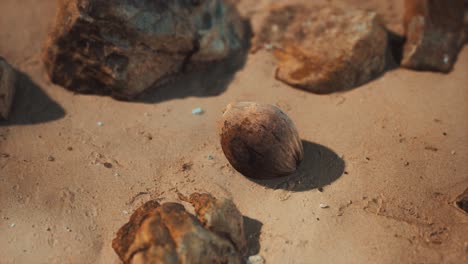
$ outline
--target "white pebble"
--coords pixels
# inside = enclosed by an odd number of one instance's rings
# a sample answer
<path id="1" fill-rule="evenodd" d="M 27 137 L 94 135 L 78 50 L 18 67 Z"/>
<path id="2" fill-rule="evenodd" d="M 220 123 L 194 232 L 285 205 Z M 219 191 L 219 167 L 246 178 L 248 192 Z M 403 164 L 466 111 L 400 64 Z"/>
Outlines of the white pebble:
<path id="1" fill-rule="evenodd" d="M 321 202 L 319 206 L 321 207 L 319 208 L 326 208 L 330 207 L 326 204 L 322 203 Z"/>
<path id="2" fill-rule="evenodd" d="M 273 49 L 273 45 L 274 44 L 268 43 L 264 45 L 265 49 L 268 50 L 272 50 Z"/>
<path id="3" fill-rule="evenodd" d="M 265 261 L 263 257 L 259 255 L 253 255 L 248 257 L 247 264 L 264 264 L 265 262 Z"/>
<path id="4" fill-rule="evenodd" d="M 98 121 L 97 124 L 98 126 L 102 126 L 105 124 L 101 121 Z"/>
<path id="5" fill-rule="evenodd" d="M 192 115 L 200 115 L 204 113 L 203 109 L 201 107 L 197 107 L 193 109 L 192 110 Z"/>
<path id="6" fill-rule="evenodd" d="M 10 224 L 10 228 L 14 228 L 16 225 L 17 224 L 14 223 Z"/>
<path id="7" fill-rule="evenodd" d="M 447 64 L 449 63 L 449 56 L 446 54 L 445 53 L 443 60 L 444 63 Z"/>
<path id="8" fill-rule="evenodd" d="M 122 213 L 126 215 L 130 214 L 129 213 L 127 210 L 123 210 Z"/>

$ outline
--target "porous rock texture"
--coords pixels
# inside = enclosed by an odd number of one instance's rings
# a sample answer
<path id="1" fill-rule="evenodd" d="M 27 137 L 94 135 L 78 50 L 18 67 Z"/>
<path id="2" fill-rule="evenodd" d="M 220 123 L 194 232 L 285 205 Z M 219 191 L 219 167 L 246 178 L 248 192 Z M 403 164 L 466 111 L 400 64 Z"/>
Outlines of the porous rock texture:
<path id="1" fill-rule="evenodd" d="M 342 10 L 337 8 L 313 6 L 305 2 L 301 4 L 272 5 L 270 14 L 265 20 L 261 30 L 254 40 L 256 46 L 262 46 L 272 50 L 277 60 L 276 78 L 290 85 L 316 93 L 329 93 L 354 88 L 374 78 L 384 71 L 387 46 L 387 33 L 376 13 L 357 10 Z"/>
<path id="2" fill-rule="evenodd" d="M 402 66 L 417 70 L 425 70 L 438 71 L 446 73 L 451 71 L 456 60 L 459 52 L 465 41 L 464 16 L 464 0 L 405 0 L 405 5 L 404 24 L 406 37 L 406 41 L 403 53 Z"/>
<path id="3" fill-rule="evenodd" d="M 14 96 L 16 87 L 16 74 L 15 70 L 11 67 L 7 61 L 0 56 L 0 119 L 7 119 L 9 115 L 13 101 Z"/>
<path id="4" fill-rule="evenodd" d="M 160 85 L 189 66 L 195 68 L 210 62 L 224 59 L 242 47 L 244 34 L 244 23 L 233 5 L 224 0 L 181 0 L 167 1 L 163 0 L 145 1 L 117 0 L 58 0 L 58 9 L 55 27 L 45 46 L 43 57 L 48 74 L 53 82 L 76 92 L 102 94 L 109 94 L 117 98 L 127 99 L 135 97 L 148 88 Z"/>
<path id="5" fill-rule="evenodd" d="M 155 201 L 149 201 L 135 211 L 128 222 L 118 232 L 116 238 L 112 241 L 112 246 L 120 258 L 125 264 L 150 263 L 175 264 L 198 263 L 217 263 L 236 264 L 241 262 L 246 242 L 243 229 L 243 217 L 232 201 L 225 199 L 218 200 L 209 194 L 202 194 L 196 193 L 184 199 L 195 206 L 196 217 L 187 212 L 182 204 L 176 203 L 168 203 L 160 204 Z"/>

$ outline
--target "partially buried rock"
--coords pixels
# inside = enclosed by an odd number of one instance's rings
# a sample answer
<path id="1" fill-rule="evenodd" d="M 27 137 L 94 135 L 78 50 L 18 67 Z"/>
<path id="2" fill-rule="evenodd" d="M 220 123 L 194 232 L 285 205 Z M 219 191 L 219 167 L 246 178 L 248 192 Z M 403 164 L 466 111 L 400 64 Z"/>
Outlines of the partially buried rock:
<path id="1" fill-rule="evenodd" d="M 402 65 L 405 67 L 417 70 L 430 70 L 434 71 L 447 72 L 451 71 L 456 60 L 459 52 L 465 41 L 463 0 L 405 0 L 405 8 L 404 23 L 407 39 L 404 47 Z"/>
<path id="2" fill-rule="evenodd" d="M 114 0 L 110 1 L 82 0 L 59 0 L 55 28 L 46 44 L 43 58 L 49 75 L 53 82 L 74 91 L 86 93 L 109 94 L 118 98 L 132 98 L 149 88 L 163 83 L 189 66 L 193 68 L 213 61 L 225 59 L 235 51 L 241 48 L 244 34 L 243 29 L 243 22 L 234 7 L 222 0 L 187 1 L 183 0 L 167 1 L 163 0 L 143 1 Z"/>
<path id="3" fill-rule="evenodd" d="M 0 119 L 7 119 L 9 115 L 15 92 L 16 74 L 13 68 L 0 56 Z"/>
<path id="4" fill-rule="evenodd" d="M 112 243 L 113 248 L 125 264 L 148 263 L 178 264 L 195 263 L 240 263 L 243 255 L 243 248 L 246 243 L 243 228 L 242 216 L 231 200 L 218 200 L 210 195 L 196 193 L 185 199 L 195 205 L 196 217 L 188 213 L 182 205 L 177 203 L 165 203 L 161 205 L 155 201 L 149 201 L 133 213 L 128 223 L 120 229 Z"/>
<path id="5" fill-rule="evenodd" d="M 282 111 L 278 107 L 267 104 L 261 104 L 253 102 L 241 102 L 229 104 L 224 112 L 220 125 L 220 139 L 223 152 L 230 163 L 235 169 L 244 175 L 251 178 L 263 179 L 279 177 L 289 175 L 296 171 L 303 158 L 303 145 L 296 128 L 291 119 Z"/>
<path id="6" fill-rule="evenodd" d="M 290 85 L 316 93 L 329 93 L 352 88 L 360 85 L 374 78 L 384 70 L 387 45 L 387 33 L 376 13 L 356 10 L 350 10 L 344 11 L 339 9 L 326 7 L 320 8 L 305 3 L 298 5 L 274 5 L 271 9 L 270 15 L 266 18 L 260 33 L 256 36 L 255 44 L 272 49 L 277 60 L 276 78 Z"/>

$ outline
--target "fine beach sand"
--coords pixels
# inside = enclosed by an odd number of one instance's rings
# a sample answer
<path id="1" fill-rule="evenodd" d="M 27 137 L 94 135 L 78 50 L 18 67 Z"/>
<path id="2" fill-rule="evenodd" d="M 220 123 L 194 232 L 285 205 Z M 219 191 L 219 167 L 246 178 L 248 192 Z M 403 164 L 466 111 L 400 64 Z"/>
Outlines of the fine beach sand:
<path id="1" fill-rule="evenodd" d="M 197 191 L 210 192 L 217 197 L 231 197 L 245 216 L 251 254 L 260 254 L 270 263 L 468 263 L 468 215 L 454 205 L 454 199 L 468 188 L 468 46 L 464 47 L 451 74 L 420 72 L 397 68 L 366 84 L 349 91 L 326 95 L 317 95 L 292 88 L 274 79 L 274 57 L 264 49 L 247 56 L 244 65 L 233 74 L 222 72 L 219 67 L 208 73 L 190 75 L 151 92 L 137 102 L 124 102 L 101 96 L 75 94 L 49 82 L 40 59 L 41 48 L 54 20 L 55 0 L 0 0 L 0 54 L 21 72 L 11 120 L 0 125 L 0 263 L 120 263 L 111 246 L 115 233 L 128 219 L 132 211 L 147 200 L 177 201 L 176 191 L 187 194 Z M 233 170 L 222 153 L 217 132 L 217 123 L 225 106 L 232 101 L 254 101 L 276 104 L 291 117 L 304 141 L 305 157 L 300 169 L 305 177 L 299 182 L 293 178 L 264 182 L 251 181 Z M 316 1 L 380 11 L 388 27 L 401 34 L 402 4 L 397 0 Z M 252 17 L 252 30 L 258 29 L 262 14 L 261 8 L 274 1 L 242 1 L 239 5 L 241 12 Z M 191 115 L 194 107 L 203 107 L 203 115 Z M 329 207 L 320 209 L 321 202 Z"/>

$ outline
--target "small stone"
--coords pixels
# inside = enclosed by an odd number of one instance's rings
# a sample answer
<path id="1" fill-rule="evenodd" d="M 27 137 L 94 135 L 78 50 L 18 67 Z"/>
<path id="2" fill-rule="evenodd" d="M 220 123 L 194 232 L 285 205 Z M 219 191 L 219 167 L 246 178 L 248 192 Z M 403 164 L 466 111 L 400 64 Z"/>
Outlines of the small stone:
<path id="1" fill-rule="evenodd" d="M 112 168 L 113 167 L 112 163 L 106 162 L 102 164 L 104 165 L 103 166 L 106 168 Z"/>
<path id="2" fill-rule="evenodd" d="M 454 151 L 453 149 L 451 152 L 452 155 L 455 155 L 456 153 L 455 149 Z"/>
<path id="3" fill-rule="evenodd" d="M 204 111 L 201 107 L 197 107 L 197 108 L 192 109 L 192 115 L 200 115 L 204 113 Z"/>
<path id="4" fill-rule="evenodd" d="M 328 205 L 324 203 L 320 203 L 319 207 L 323 209 L 328 208 L 330 207 Z"/>
<path id="5" fill-rule="evenodd" d="M 126 215 L 130 214 L 129 213 L 127 210 L 123 210 L 122 213 Z"/>
<path id="6" fill-rule="evenodd" d="M 17 225 L 14 223 L 12 223 L 9 225 L 11 229 L 12 228 L 13 228 Z"/>
<path id="7" fill-rule="evenodd" d="M 7 119 L 9 115 L 13 101 L 14 96 L 16 88 L 16 74 L 14 69 L 10 66 L 6 60 L 0 57 L 0 119 Z"/>
<path id="8" fill-rule="evenodd" d="M 437 1 L 425 0 L 405 0 L 405 4 L 404 25 L 406 33 L 406 41 L 403 52 L 402 66 L 417 70 L 427 70 L 444 72 L 446 73 L 451 71 L 465 40 L 464 25 L 464 0 Z"/>
<path id="9" fill-rule="evenodd" d="M 101 121 L 98 121 L 97 124 L 97 125 L 101 127 L 105 124 Z"/>
<path id="10" fill-rule="evenodd" d="M 211 155 L 208 155 L 207 159 L 208 157 L 208 160 L 213 160 L 215 158 Z"/>
<path id="11" fill-rule="evenodd" d="M 265 261 L 263 257 L 259 255 L 252 255 L 254 256 L 249 256 L 247 260 L 247 264 L 264 264 L 265 262 Z"/>
<path id="12" fill-rule="evenodd" d="M 55 157 L 54 157 L 50 155 L 47 157 L 47 160 L 51 162 L 55 161 Z"/>
<path id="13" fill-rule="evenodd" d="M 68 151 L 72 151 L 73 149 L 74 148 L 70 146 L 68 147 L 67 148 Z"/>
<path id="14" fill-rule="evenodd" d="M 118 173 L 114 173 L 115 178 L 116 177 L 119 177 L 121 175 Z"/>
<path id="15" fill-rule="evenodd" d="M 326 7 L 318 8 L 311 4 L 306 4 L 314 1 L 303 1 L 303 4 L 274 4 L 270 11 L 270 15 L 266 19 L 260 32 L 254 40 L 254 44 L 266 47 L 270 43 L 278 43 L 274 50 L 274 55 L 277 60 L 276 78 L 292 86 L 320 94 L 334 92 L 353 88 L 371 80 L 384 71 L 387 51 L 387 33 L 376 13 L 372 12 L 353 10 L 344 10 Z M 272 24 L 277 25 L 278 31 L 270 30 Z"/>

